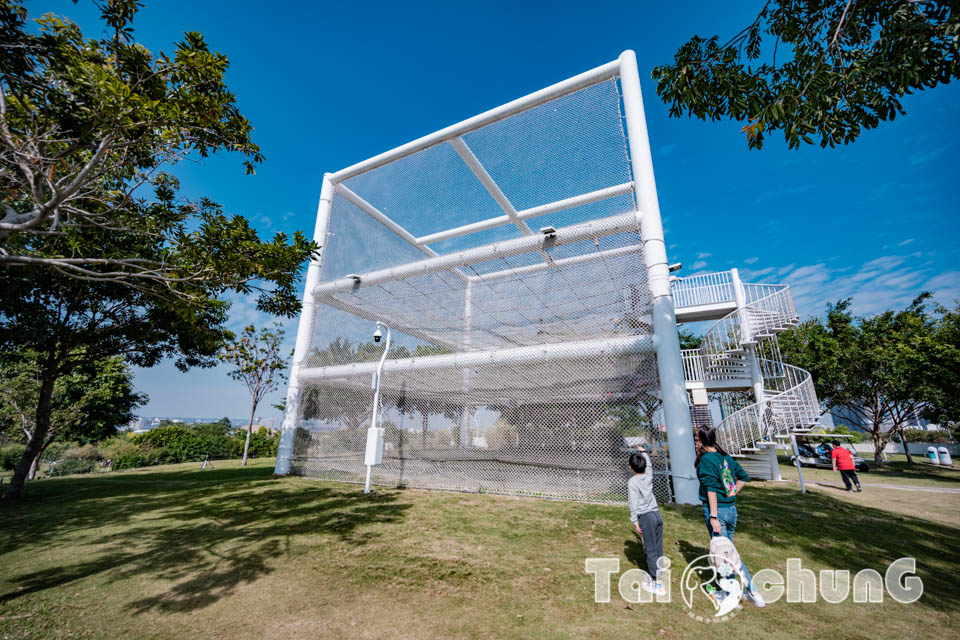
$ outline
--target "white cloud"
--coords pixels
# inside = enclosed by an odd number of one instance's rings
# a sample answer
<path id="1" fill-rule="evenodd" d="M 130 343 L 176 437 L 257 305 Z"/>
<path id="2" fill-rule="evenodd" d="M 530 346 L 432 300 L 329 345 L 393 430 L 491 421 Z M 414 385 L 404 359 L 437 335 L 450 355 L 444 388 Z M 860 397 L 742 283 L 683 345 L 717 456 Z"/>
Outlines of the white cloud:
<path id="1" fill-rule="evenodd" d="M 759 261 L 759 257 L 750 257 L 752 258 L 745 259 L 743 262 L 746 264 L 750 265 L 754 264 Z"/>
<path id="2" fill-rule="evenodd" d="M 947 147 L 947 145 L 943 145 L 935 148 L 928 148 L 924 150 L 916 152 L 910 155 L 908 159 L 908 163 L 915 166 L 925 164 L 939 157 Z"/>
<path id="3" fill-rule="evenodd" d="M 708 265 L 707 261 L 701 260 L 699 260 L 694 263 L 691 267 L 691 269 L 695 270 L 702 269 Z"/>
<path id="4" fill-rule="evenodd" d="M 697 259 L 700 260 L 710 257 L 713 253 L 705 252 L 699 252 L 701 253 L 697 253 Z"/>
<path id="5" fill-rule="evenodd" d="M 936 301 L 950 305 L 955 298 L 960 298 L 960 271 L 933 274 L 929 263 L 918 260 L 920 253 L 901 256 L 885 256 L 868 261 L 853 270 L 831 268 L 824 263 L 794 267 L 775 269 L 775 277 L 789 285 L 800 316 L 822 315 L 827 304 L 846 298 L 853 298 L 853 310 L 855 314 L 868 315 L 891 309 L 903 308 L 923 291 L 934 291 Z M 752 282 L 770 270 L 770 269 L 754 272 L 744 271 L 744 279 Z"/>
<path id="6" fill-rule="evenodd" d="M 916 239 L 913 238 L 908 238 L 898 243 L 898 246 L 905 246 L 911 243 Z"/>

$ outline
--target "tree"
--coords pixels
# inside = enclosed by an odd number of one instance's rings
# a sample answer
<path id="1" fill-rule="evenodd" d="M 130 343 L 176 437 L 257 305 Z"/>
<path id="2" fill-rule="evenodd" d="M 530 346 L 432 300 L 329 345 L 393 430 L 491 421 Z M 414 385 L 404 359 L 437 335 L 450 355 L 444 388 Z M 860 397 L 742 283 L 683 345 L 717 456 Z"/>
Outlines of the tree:
<path id="1" fill-rule="evenodd" d="M 246 293 L 272 282 L 276 287 L 260 297 L 264 307 L 295 301 L 295 276 L 285 268 L 284 252 L 299 252 L 311 245 L 298 231 L 290 248 L 280 233 L 272 243 L 261 243 L 243 217 L 227 218 L 216 204 L 203 198 L 196 202 L 177 202 L 178 182 L 164 170 L 191 155 L 205 156 L 223 150 L 242 153 L 248 174 L 264 159 L 251 137 L 252 125 L 239 111 L 223 79 L 229 63 L 224 55 L 210 51 L 201 34 L 188 31 L 171 56 L 153 54 L 133 40 L 132 21 L 140 4 L 134 0 L 111 0 L 97 3 L 111 35 L 101 39 L 86 39 L 74 23 L 49 14 L 37 20 L 40 29 L 35 33 L 26 26 L 26 11 L 18 0 L 0 0 L 0 131 L 0 193 L 4 194 L 0 220 L 0 267 L 40 265 L 65 276 L 124 283 L 160 295 L 194 299 L 214 280 Z M 90 230 L 122 231 L 132 242 L 105 252 Z M 162 235 L 167 241 L 148 256 L 139 251 L 137 239 Z M 153 201 L 143 196 L 146 188 L 159 194 Z M 63 240 L 53 245 L 45 241 L 53 237 Z"/>
<path id="2" fill-rule="evenodd" d="M 280 351 L 285 331 L 278 326 L 274 328 L 264 327 L 258 334 L 254 325 L 249 325 L 242 332 L 240 336 L 229 339 L 220 355 L 220 359 L 233 367 L 229 375 L 245 384 L 251 397 L 251 407 L 241 463 L 246 466 L 256 408 L 265 396 L 278 388 L 286 379 L 285 369 L 287 365 L 286 358 L 282 357 Z"/>
<path id="3" fill-rule="evenodd" d="M 674 118 L 687 114 L 703 120 L 731 119 L 743 123 L 749 148 L 761 148 L 766 133 L 782 129 L 788 147 L 797 148 L 803 142 L 824 147 L 853 142 L 862 132 L 905 113 L 900 100 L 903 95 L 949 82 L 960 76 L 960 18 L 956 1 L 881 0 L 861 3 L 854 0 L 766 0 L 754 21 L 722 44 L 719 36 L 694 36 L 677 50 L 672 63 L 655 67 L 651 75 L 657 82 L 657 92 Z"/>
<path id="4" fill-rule="evenodd" d="M 223 82 L 226 58 L 208 51 L 199 34 L 188 34 L 173 58 L 155 57 L 131 40 L 130 22 L 138 5 L 131 0 L 118 0 L 100 5 L 114 36 L 103 40 L 85 40 L 76 26 L 49 16 L 41 20 L 39 35 L 26 30 L 23 6 L 12 0 L 0 0 L 0 87 L 4 101 L 0 121 L 0 187 L 4 202 L 0 232 L 0 361 L 10 363 L 23 348 L 37 353 L 40 380 L 34 434 L 4 496 L 19 496 L 31 461 L 38 453 L 49 429 L 55 383 L 86 362 L 124 355 L 129 363 L 148 367 L 172 356 L 180 369 L 213 365 L 229 333 L 225 328 L 228 293 L 258 294 L 257 307 L 267 313 L 290 316 L 300 311 L 296 291 L 301 266 L 317 247 L 297 231 L 290 243 L 283 233 L 263 242 L 242 216 L 225 216 L 218 205 L 202 197 L 196 204 L 179 200 L 177 180 L 158 169 L 190 153 L 204 155 L 221 150 L 241 152 L 250 163 L 263 160 L 249 138 L 250 124 L 241 116 Z"/>
<path id="5" fill-rule="evenodd" d="M 34 479 L 42 455 L 54 441 L 97 442 L 113 436 L 118 426 L 131 421 L 133 410 L 146 402 L 147 396 L 134 392 L 132 371 L 120 357 L 111 357 L 96 361 L 88 361 L 55 381 L 51 401 L 50 425 L 28 466 L 27 479 Z M 40 367 L 35 354 L 27 353 L 0 371 L 0 419 L 6 417 L 8 422 L 15 424 L 26 442 L 31 442 L 36 432 L 36 413 L 40 392 Z"/>
<path id="6" fill-rule="evenodd" d="M 937 394 L 936 401 L 926 406 L 921 412 L 921 417 L 946 427 L 952 432 L 957 430 L 960 413 L 960 363 L 957 356 L 960 343 L 960 303 L 955 310 L 951 310 L 941 305 L 936 305 L 935 310 L 940 319 L 935 326 L 933 335 L 926 338 L 925 348 L 933 354 L 929 363 L 931 376 L 935 376 L 943 380 L 944 384 L 938 386 L 932 391 Z"/>
<path id="7" fill-rule="evenodd" d="M 695 334 L 691 331 L 681 329 L 678 333 L 680 344 L 682 350 L 691 349 L 699 349 L 702 343 L 702 337 Z"/>
<path id="8" fill-rule="evenodd" d="M 937 415 L 956 420 L 958 415 L 956 403 L 949 402 L 960 387 L 960 342 L 953 336 L 948 341 L 942 325 L 958 312 L 930 314 L 926 307 L 930 294 L 924 293 L 903 311 L 889 311 L 870 317 L 855 317 L 850 310 L 850 298 L 828 306 L 826 320 L 814 317 L 779 337 L 784 358 L 811 372 L 825 412 L 835 412 L 842 408 L 856 416 L 863 422 L 874 443 L 876 464 L 882 465 L 882 451 L 893 434 L 902 435 L 903 426 L 917 414 Z"/>

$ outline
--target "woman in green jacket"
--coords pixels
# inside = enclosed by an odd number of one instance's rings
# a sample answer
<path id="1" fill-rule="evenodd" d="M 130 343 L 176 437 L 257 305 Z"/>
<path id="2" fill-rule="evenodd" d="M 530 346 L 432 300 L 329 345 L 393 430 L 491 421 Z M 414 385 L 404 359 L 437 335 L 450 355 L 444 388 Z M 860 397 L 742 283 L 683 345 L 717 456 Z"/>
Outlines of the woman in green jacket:
<path id="1" fill-rule="evenodd" d="M 742 466 L 719 446 L 715 429 L 702 426 L 698 431 L 698 437 L 702 450 L 696 464 L 700 487 L 699 493 L 703 508 L 703 512 L 709 536 L 724 536 L 733 541 L 737 520 L 736 497 L 749 478 Z M 755 589 L 746 565 L 741 563 L 742 570 L 747 583 L 744 587 L 744 594 L 757 606 L 764 606 L 763 600 Z"/>

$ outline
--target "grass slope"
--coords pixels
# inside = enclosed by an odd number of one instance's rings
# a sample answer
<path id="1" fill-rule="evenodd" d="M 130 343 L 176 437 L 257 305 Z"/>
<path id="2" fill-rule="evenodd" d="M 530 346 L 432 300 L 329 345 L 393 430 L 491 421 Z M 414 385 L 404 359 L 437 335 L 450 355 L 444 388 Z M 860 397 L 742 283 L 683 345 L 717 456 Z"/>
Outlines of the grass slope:
<path id="1" fill-rule="evenodd" d="M 615 594 L 610 604 L 593 603 L 593 577 L 583 572 L 586 557 L 619 557 L 622 571 L 643 562 L 642 548 L 630 531 L 625 507 L 437 492 L 381 490 L 364 497 L 359 487 L 297 478 L 272 479 L 270 461 L 256 461 L 248 468 L 218 462 L 216 470 L 201 472 L 193 465 L 35 482 L 20 503 L 0 503 L 0 638 L 334 638 L 513 637 L 522 638 L 621 637 L 683 638 L 721 632 L 724 638 L 816 638 L 842 634 L 844 638 L 960 637 L 956 567 L 960 546 L 960 515 L 941 506 L 960 502 L 960 495 L 909 493 L 911 510 L 905 514 L 883 496 L 905 497 L 891 490 L 871 489 L 853 496 L 822 487 L 800 496 L 795 484 L 755 483 L 741 495 L 737 544 L 752 570 L 767 567 L 785 571 L 786 557 L 800 557 L 805 567 L 881 571 L 896 557 L 915 556 L 926 589 L 920 602 L 904 606 L 887 598 L 882 604 L 773 604 L 760 611 L 748 605 L 718 629 L 692 619 L 683 608 L 678 587 L 683 566 L 706 551 L 707 537 L 698 507 L 664 506 L 666 551 L 675 566 L 673 603 L 628 605 Z"/>

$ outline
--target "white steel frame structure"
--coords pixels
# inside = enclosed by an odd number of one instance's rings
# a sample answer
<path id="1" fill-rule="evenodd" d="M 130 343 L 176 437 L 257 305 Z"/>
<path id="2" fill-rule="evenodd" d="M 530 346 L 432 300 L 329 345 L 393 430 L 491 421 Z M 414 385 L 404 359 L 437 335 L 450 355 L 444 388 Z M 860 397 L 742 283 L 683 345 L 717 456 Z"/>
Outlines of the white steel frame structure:
<path id="1" fill-rule="evenodd" d="M 392 435 L 376 483 L 602 500 L 623 497 L 629 434 L 656 447 L 660 498 L 691 504 L 699 502 L 688 392 L 707 380 L 731 380 L 730 389 L 738 389 L 744 366 L 729 363 L 730 351 L 754 343 L 721 344 L 723 331 L 764 320 L 768 337 L 782 328 L 767 307 L 778 305 L 795 320 L 788 292 L 756 290 L 747 301 L 741 284 L 679 280 L 670 277 L 635 54 L 626 50 L 619 59 L 324 177 L 313 238 L 321 247 L 309 265 L 275 473 L 299 473 L 355 482 L 362 467 L 361 425 L 370 425 L 369 380 L 382 356 L 383 416 L 391 409 Z M 691 319 L 725 318 L 705 342 L 703 354 L 680 354 L 675 299 Z M 388 355 L 363 340 L 376 321 L 387 322 L 407 346 Z M 749 379 L 759 404 L 765 401 L 760 360 L 753 359 Z M 420 417 L 421 430 L 403 426 L 408 417 Z M 437 230 L 434 218 L 456 224 Z M 775 437 L 758 427 L 760 438 Z"/>

